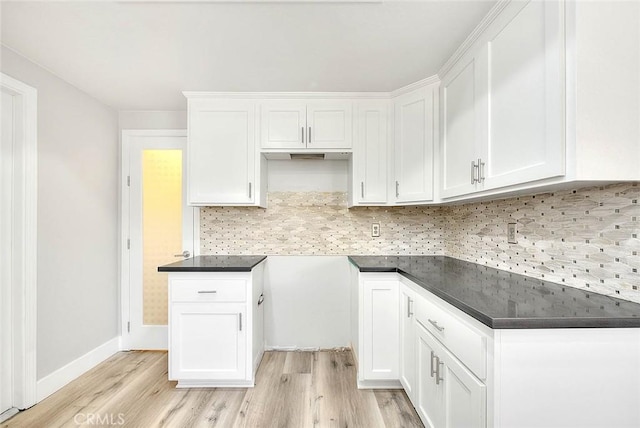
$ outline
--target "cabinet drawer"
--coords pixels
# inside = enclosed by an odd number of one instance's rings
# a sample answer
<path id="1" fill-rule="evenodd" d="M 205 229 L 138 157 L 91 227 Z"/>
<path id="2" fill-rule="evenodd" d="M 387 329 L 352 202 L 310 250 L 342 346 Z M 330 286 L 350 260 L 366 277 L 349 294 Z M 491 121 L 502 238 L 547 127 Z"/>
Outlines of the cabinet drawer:
<path id="1" fill-rule="evenodd" d="M 243 279 L 230 279 L 199 279 L 195 280 L 183 279 L 177 279 L 171 280 L 171 302 L 242 302 L 246 301 L 247 280 Z"/>
<path id="2" fill-rule="evenodd" d="M 485 336 L 448 311 L 423 296 L 418 296 L 415 302 L 415 319 L 447 348 L 480 379 L 486 379 L 486 365 L 487 345 Z"/>

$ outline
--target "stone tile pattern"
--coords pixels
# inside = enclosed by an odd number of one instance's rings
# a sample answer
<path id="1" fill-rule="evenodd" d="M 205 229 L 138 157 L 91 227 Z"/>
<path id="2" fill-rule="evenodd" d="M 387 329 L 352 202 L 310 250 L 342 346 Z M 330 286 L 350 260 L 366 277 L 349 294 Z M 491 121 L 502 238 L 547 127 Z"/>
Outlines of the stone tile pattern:
<path id="1" fill-rule="evenodd" d="M 637 182 L 563 191 L 448 207 L 445 219 L 445 255 L 489 266 L 625 299 L 640 302 L 640 187 Z M 517 244 L 508 244 L 506 238 L 508 222 L 515 222 L 517 226 Z"/>
<path id="2" fill-rule="evenodd" d="M 443 255 L 444 247 L 441 207 L 362 207 L 347 209 L 346 192 L 271 192 L 268 196 L 268 209 L 248 207 L 208 207 L 201 209 L 201 254 L 214 255 L 220 254 L 313 255 L 398 255 L 402 254 L 423 255 Z M 374 221 L 381 224 L 381 238 L 371 238 L 371 225 Z"/>
<path id="3" fill-rule="evenodd" d="M 445 255 L 493 267 L 629 300 L 640 302 L 640 185 L 636 183 L 621 183 L 604 187 L 595 187 L 460 205 L 437 207 L 363 207 L 346 209 L 346 193 L 298 192 L 274 192 L 269 194 L 268 209 L 235 207 L 209 207 L 201 209 L 201 254 L 334 255 Z M 505 238 L 509 221 L 517 223 L 517 244 L 509 244 Z M 371 238 L 370 232 L 372 222 L 380 222 L 381 238 Z"/>

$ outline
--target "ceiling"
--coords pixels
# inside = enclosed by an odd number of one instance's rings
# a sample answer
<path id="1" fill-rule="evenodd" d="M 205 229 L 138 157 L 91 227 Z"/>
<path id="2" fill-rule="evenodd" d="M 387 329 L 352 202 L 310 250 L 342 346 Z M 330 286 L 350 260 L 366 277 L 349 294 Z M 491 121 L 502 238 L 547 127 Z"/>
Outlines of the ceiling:
<path id="1" fill-rule="evenodd" d="M 256 2 L 81 2 L 1 2 L 2 44 L 37 63 L 106 104 L 118 110 L 185 110 L 186 103 L 181 90 L 221 91 L 390 91 L 435 74 L 491 8 L 495 1 L 388 1 L 378 3 Z"/>

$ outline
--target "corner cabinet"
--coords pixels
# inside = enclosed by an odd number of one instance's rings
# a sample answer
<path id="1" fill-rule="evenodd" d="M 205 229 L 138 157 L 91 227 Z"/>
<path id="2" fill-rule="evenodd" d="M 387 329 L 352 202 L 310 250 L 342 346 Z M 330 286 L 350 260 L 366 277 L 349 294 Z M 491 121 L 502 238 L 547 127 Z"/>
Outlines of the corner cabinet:
<path id="1" fill-rule="evenodd" d="M 235 205 L 244 206 L 266 206 L 266 164 L 256 149 L 256 102 L 249 100 L 236 100 L 199 98 L 188 98 L 187 193 L 188 204 L 196 206 Z"/>
<path id="2" fill-rule="evenodd" d="M 438 108 L 438 90 L 439 84 L 436 83 L 399 96 L 393 99 L 395 122 L 395 137 L 393 154 L 394 158 L 393 202 L 399 204 L 428 202 L 434 200 L 434 149 L 437 138 Z"/>
<path id="3" fill-rule="evenodd" d="M 200 387 L 250 387 L 254 385 L 256 371 L 264 351 L 263 326 L 263 263 L 255 267 L 252 272 L 169 272 L 169 380 L 178 380 L 177 388 Z"/>
<path id="4" fill-rule="evenodd" d="M 358 296 L 359 312 L 357 329 L 352 324 L 354 351 L 358 357 L 358 388 L 403 388 L 427 428 L 464 427 L 482 428 L 486 427 L 507 428 L 537 426 L 581 427 L 586 426 L 640 426 L 640 414 L 636 405 L 640 397 L 637 379 L 640 375 L 640 329 L 620 328 L 492 329 L 400 274 L 363 272 L 352 266 L 352 296 Z M 600 399 L 595 406 L 592 397 L 602 397 L 602 385 L 609 385 L 605 400 Z M 608 361 L 608 370 L 593 370 L 603 362 Z"/>

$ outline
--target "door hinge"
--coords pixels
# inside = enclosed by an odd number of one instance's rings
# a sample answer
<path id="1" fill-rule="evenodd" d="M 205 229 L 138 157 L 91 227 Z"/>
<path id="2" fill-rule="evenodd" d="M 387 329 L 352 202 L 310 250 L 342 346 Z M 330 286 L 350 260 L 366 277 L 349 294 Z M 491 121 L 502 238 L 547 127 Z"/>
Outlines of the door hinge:
<path id="1" fill-rule="evenodd" d="M 127 322 L 127 332 L 130 333 L 130 322 Z"/>
<path id="2" fill-rule="evenodd" d="M 130 249 L 130 240 L 128 237 L 127 242 L 127 249 Z"/>
<path id="3" fill-rule="evenodd" d="M 127 186 L 130 187 L 130 176 L 127 176 Z"/>

